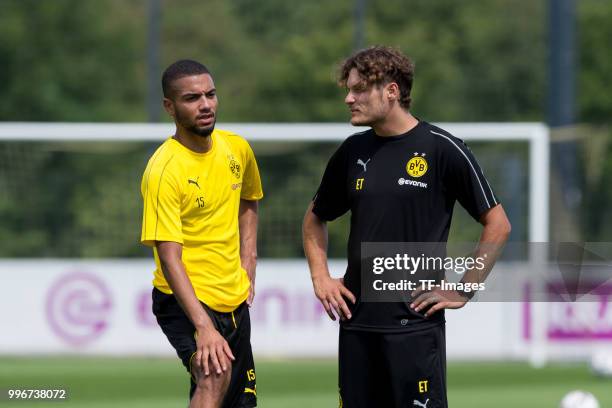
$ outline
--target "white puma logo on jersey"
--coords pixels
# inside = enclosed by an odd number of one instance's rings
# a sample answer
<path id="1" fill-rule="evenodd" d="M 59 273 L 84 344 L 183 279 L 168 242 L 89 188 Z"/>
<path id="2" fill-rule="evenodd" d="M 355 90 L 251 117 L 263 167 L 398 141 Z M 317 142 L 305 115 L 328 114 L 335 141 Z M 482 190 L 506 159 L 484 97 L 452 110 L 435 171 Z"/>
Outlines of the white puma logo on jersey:
<path id="1" fill-rule="evenodd" d="M 365 162 L 364 163 L 362 159 L 358 159 L 357 162 L 357 164 L 363 166 L 365 173 L 367 170 L 367 163 L 372 159 L 370 158 Z"/>
<path id="2" fill-rule="evenodd" d="M 424 402 L 426 403 L 421 403 L 421 402 L 417 400 L 413 400 L 413 405 L 420 406 L 424 408 L 427 408 L 427 405 L 429 401 L 429 399 L 428 399 Z"/>

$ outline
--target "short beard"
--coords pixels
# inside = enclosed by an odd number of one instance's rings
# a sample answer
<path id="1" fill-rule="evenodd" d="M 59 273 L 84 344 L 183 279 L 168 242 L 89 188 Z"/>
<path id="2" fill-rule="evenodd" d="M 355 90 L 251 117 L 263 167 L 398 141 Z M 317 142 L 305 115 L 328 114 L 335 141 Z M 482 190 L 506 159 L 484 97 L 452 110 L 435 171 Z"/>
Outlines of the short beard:
<path id="1" fill-rule="evenodd" d="M 355 121 L 351 118 L 350 122 L 352 126 L 367 126 L 371 127 L 375 122 L 371 120 L 367 119 L 359 119 L 355 120 Z"/>
<path id="2" fill-rule="evenodd" d="M 188 128 L 189 131 L 201 137 L 207 137 L 211 135 L 214 130 L 216 123 L 216 119 L 210 126 L 206 127 L 199 127 L 195 125 L 192 126 Z"/>
<path id="3" fill-rule="evenodd" d="M 215 127 L 216 123 L 216 115 L 214 118 L 213 122 L 210 126 L 204 127 L 199 127 L 194 123 L 189 123 L 192 122 L 185 117 L 177 110 L 175 118 L 175 122 L 189 132 L 204 138 L 211 135 Z"/>
<path id="4" fill-rule="evenodd" d="M 355 121 L 352 120 L 350 121 L 353 126 L 370 126 L 370 123 L 367 122 L 362 120 L 362 121 L 357 120 Z"/>

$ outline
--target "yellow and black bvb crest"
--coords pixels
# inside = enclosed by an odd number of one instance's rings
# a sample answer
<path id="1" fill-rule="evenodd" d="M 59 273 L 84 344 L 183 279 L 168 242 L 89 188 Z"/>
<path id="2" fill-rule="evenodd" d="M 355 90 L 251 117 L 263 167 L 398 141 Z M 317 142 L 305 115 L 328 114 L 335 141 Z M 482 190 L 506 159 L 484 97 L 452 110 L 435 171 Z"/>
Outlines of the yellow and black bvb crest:
<path id="1" fill-rule="evenodd" d="M 426 154 L 424 153 L 419 153 L 415 152 L 412 158 L 407 162 L 406 168 L 407 174 L 415 178 L 418 178 L 422 176 L 427 172 L 428 168 L 428 164 L 425 158 Z"/>
<path id="2" fill-rule="evenodd" d="M 240 178 L 241 174 L 241 166 L 239 162 L 232 156 L 234 155 L 228 155 L 229 162 L 229 166 L 230 170 L 234 176 L 238 179 Z"/>

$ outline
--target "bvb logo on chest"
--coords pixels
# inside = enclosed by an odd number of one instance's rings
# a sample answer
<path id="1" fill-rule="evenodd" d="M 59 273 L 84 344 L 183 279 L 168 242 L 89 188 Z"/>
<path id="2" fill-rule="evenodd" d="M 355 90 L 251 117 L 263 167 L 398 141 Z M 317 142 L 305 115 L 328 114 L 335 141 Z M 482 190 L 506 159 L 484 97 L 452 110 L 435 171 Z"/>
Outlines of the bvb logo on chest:
<path id="1" fill-rule="evenodd" d="M 428 164 L 425 158 L 426 154 L 422 153 L 414 152 L 413 156 L 407 163 L 406 168 L 407 174 L 415 178 L 418 178 L 423 176 L 427 172 L 428 168 Z"/>
<path id="2" fill-rule="evenodd" d="M 239 162 L 232 156 L 234 155 L 228 155 L 229 162 L 229 166 L 230 170 L 235 177 L 235 178 L 239 179 L 241 175 L 241 166 Z"/>

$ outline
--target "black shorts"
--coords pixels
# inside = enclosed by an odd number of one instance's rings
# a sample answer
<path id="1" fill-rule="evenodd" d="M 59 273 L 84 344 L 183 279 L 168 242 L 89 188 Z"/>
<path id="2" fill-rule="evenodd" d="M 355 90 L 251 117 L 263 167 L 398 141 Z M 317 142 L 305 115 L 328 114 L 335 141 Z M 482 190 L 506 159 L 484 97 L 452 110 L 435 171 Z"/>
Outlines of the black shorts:
<path id="1" fill-rule="evenodd" d="M 249 309 L 246 303 L 242 303 L 233 312 L 223 313 L 215 311 L 202 304 L 218 331 L 227 341 L 235 358 L 232 364 L 231 380 L 223 402 L 222 408 L 245 408 L 256 407 L 256 391 L 255 370 L 250 340 L 251 331 Z M 196 351 L 195 328 L 182 309 L 174 296 L 165 294 L 154 287 L 152 295 L 153 303 L 152 309 L 159 325 L 173 347 L 189 373 L 191 374 L 191 360 Z M 193 395 L 197 386 L 190 374 L 190 399 Z"/>
<path id="2" fill-rule="evenodd" d="M 374 407 L 397 408 L 419 407 L 432 408 L 447 408 L 446 380 L 445 326 L 441 325 L 421 331 L 401 333 L 385 333 L 340 329 L 339 344 L 339 378 L 340 408 L 370 408 Z"/>

